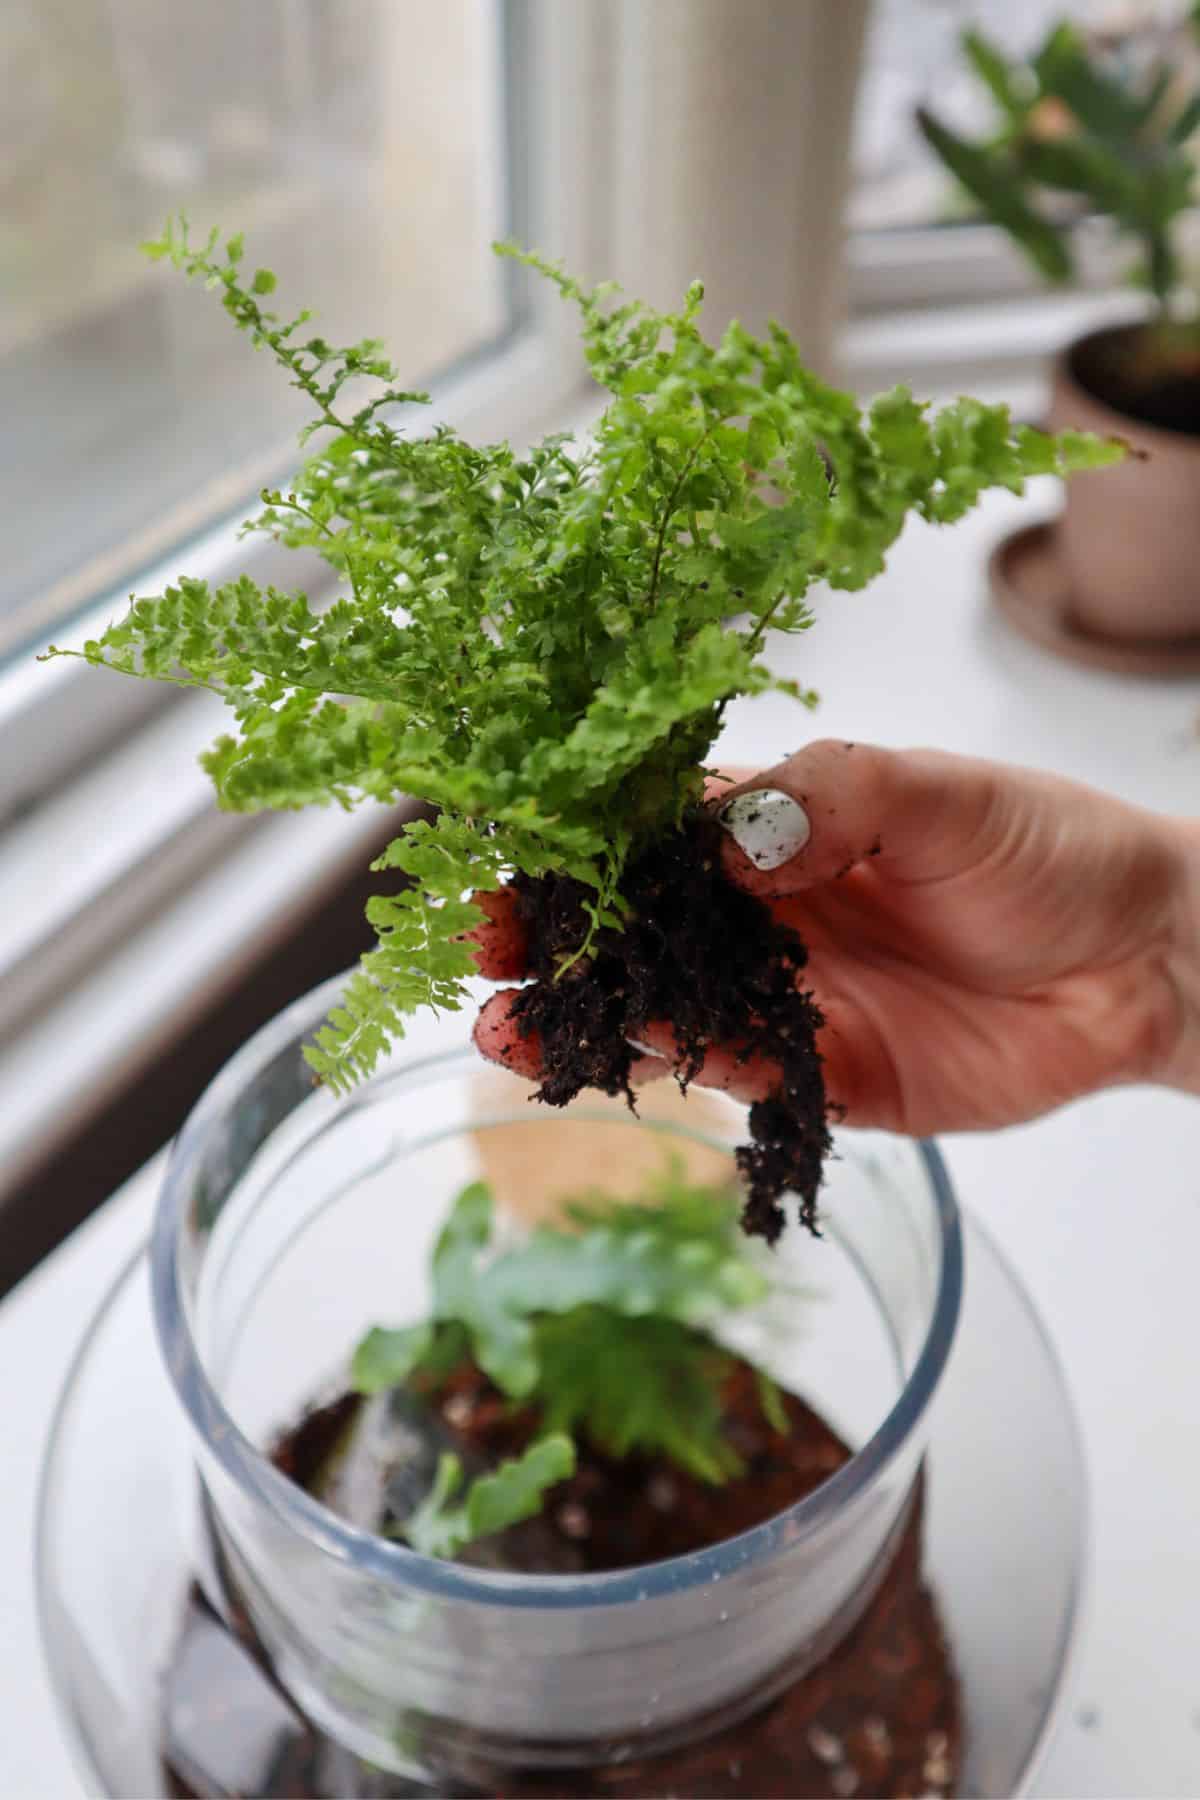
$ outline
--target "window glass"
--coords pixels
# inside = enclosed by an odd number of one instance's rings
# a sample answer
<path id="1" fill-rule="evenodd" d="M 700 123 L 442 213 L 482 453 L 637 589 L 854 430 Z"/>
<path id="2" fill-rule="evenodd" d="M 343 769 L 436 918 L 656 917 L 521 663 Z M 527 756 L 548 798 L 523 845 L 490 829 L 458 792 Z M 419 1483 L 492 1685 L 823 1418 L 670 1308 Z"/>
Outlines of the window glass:
<path id="1" fill-rule="evenodd" d="M 1187 7 L 1181 0 L 874 0 L 857 108 L 854 181 L 848 219 L 853 230 L 870 231 L 961 223 L 967 216 L 967 205 L 913 124 L 916 106 L 926 102 L 965 129 L 985 127 L 994 116 L 987 96 L 964 64 L 959 42 L 963 29 L 974 24 L 1010 54 L 1028 53 L 1055 23 L 1065 18 L 1098 35 L 1118 54 L 1138 57 L 1181 37 L 1188 48 Z"/>
<path id="2" fill-rule="evenodd" d="M 198 229 L 245 230 L 250 260 L 276 269 L 282 308 L 313 307 L 320 332 L 336 342 L 383 336 L 406 384 L 421 385 L 503 335 L 507 293 L 487 246 L 506 230 L 499 1 L 480 0 L 203 0 L 5 0 L 0 12 L 0 373 L 5 553 L 0 580 L 0 653 L 51 633 L 96 595 L 249 497 L 264 480 L 282 474 L 304 403 L 206 295 L 139 255 L 136 245 L 182 207 Z"/>

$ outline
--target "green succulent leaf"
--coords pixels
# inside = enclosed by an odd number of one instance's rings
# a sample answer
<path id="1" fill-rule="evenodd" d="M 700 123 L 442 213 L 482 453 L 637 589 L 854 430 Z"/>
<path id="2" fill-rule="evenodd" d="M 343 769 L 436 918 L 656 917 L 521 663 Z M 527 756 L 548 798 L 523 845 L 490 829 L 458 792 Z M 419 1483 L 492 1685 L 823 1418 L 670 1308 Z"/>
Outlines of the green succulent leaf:
<path id="1" fill-rule="evenodd" d="M 1123 139 L 1137 132 L 1145 121 L 1144 101 L 1123 82 L 1105 74 L 1098 60 L 1090 55 L 1085 41 L 1076 27 L 1064 22 L 1053 29 L 1031 64 L 1044 93 L 1062 100 L 1087 131 L 1102 141 Z"/>
<path id="2" fill-rule="evenodd" d="M 979 30 L 969 28 L 963 32 L 961 41 L 964 54 L 976 74 L 988 88 L 997 104 L 1010 120 L 1019 123 L 1026 117 L 1036 97 L 1037 85 L 1028 72 L 1009 58 Z"/>
<path id="3" fill-rule="evenodd" d="M 1169 139 L 1172 145 L 1181 146 L 1187 143 L 1200 127 L 1200 91 L 1191 96 L 1174 117 L 1169 128 Z"/>
<path id="4" fill-rule="evenodd" d="M 917 121 L 923 136 L 968 194 L 979 203 L 985 213 L 1008 231 L 1048 280 L 1059 283 L 1070 278 L 1074 270 L 1073 258 L 1064 233 L 1036 210 L 1026 195 L 1023 175 L 1004 151 L 972 144 L 923 108 L 918 111 Z"/>

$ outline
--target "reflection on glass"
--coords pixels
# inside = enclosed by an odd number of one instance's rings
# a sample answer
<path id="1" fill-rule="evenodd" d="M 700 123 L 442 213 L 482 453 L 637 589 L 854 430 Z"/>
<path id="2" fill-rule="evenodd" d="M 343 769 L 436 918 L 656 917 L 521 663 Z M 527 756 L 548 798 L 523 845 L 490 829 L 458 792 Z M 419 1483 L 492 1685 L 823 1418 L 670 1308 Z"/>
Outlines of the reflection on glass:
<path id="1" fill-rule="evenodd" d="M 430 7 L 375 0 L 210 0 L 201 8 L 154 0 L 9 0 L 0 12 L 0 411 L 12 440 L 5 475 L 5 562 L 0 584 L 0 654 L 21 636 L 44 635 L 90 597 L 281 474 L 300 413 L 292 395 L 211 302 L 144 261 L 136 245 L 182 207 L 198 226 L 245 230 L 251 257 L 278 271 L 282 306 L 313 306 L 322 333 L 335 341 L 384 336 L 404 382 L 424 382 L 501 331 L 505 307 L 487 245 L 504 227 L 498 7 L 489 0 L 442 0 Z"/>
<path id="2" fill-rule="evenodd" d="M 937 110 L 971 130 L 986 124 L 991 114 L 986 96 L 967 68 L 959 48 L 959 36 L 968 25 L 978 27 L 1009 54 L 1025 54 L 1062 18 L 1099 37 L 1115 54 L 1134 58 L 1160 47 L 1167 38 L 1181 58 L 1196 54 L 1184 0 L 1003 0 L 877 0 L 872 12 L 858 102 L 855 137 L 855 182 L 850 207 L 850 226 L 860 230 L 930 226 L 964 217 L 964 203 L 914 127 L 914 111 L 921 102 L 936 102 Z"/>

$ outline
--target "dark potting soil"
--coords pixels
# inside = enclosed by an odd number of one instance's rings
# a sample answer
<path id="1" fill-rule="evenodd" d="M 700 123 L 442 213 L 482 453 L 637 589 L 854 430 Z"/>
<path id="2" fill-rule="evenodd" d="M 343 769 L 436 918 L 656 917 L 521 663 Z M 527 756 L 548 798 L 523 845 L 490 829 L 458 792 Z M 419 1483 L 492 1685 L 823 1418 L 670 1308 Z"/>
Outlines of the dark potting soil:
<path id="1" fill-rule="evenodd" d="M 786 1222 L 781 1201 L 788 1193 L 797 1196 L 801 1221 L 815 1233 L 822 1166 L 831 1147 L 822 1063 L 815 1038 L 823 1018 L 812 996 L 797 984 L 808 955 L 800 935 L 777 919 L 764 902 L 732 886 L 722 875 L 718 827 L 705 816 L 659 843 L 629 866 L 621 885 L 631 910 L 622 930 L 601 929 L 589 954 L 559 973 L 587 938 L 589 888 L 567 877 L 517 878 L 519 909 L 528 934 L 531 981 L 517 996 L 512 1009 L 521 1033 L 539 1038 L 543 1073 L 538 1098 L 561 1107 L 587 1087 L 636 1100 L 629 1079 L 637 1042 L 650 1022 L 669 1020 L 677 1037 L 679 1084 L 686 1089 L 711 1045 L 729 1046 L 778 1066 L 781 1075 L 775 1092 L 750 1106 L 750 1143 L 737 1150 L 737 1161 L 746 1191 L 743 1221 L 746 1230 L 774 1243 Z"/>
<path id="2" fill-rule="evenodd" d="M 462 1557 L 528 1573 L 589 1573 L 651 1563 L 717 1544 L 774 1516 L 815 1489 L 848 1459 L 849 1449 L 809 1407 L 793 1396 L 780 1394 L 792 1429 L 780 1434 L 762 1414 L 755 1371 L 737 1358 L 723 1392 L 724 1437 L 743 1459 L 745 1473 L 718 1486 L 687 1475 L 662 1455 L 630 1455 L 616 1460 L 585 1443 L 574 1476 L 550 1490 L 540 1515 L 464 1552 Z M 531 1409 L 514 1406 L 474 1364 L 464 1363 L 429 1396 L 385 1395 L 368 1402 L 349 1394 L 311 1413 L 273 1449 L 273 1461 L 289 1477 L 359 1527 L 386 1532 L 401 1525 L 429 1488 L 440 1450 L 453 1448 L 468 1470 L 482 1471 L 525 1450 L 536 1434 L 539 1416 Z M 414 1462 L 410 1444 L 415 1425 L 422 1441 Z M 419 1422 L 417 1409 L 429 1406 L 433 1419 Z"/>
<path id="3" fill-rule="evenodd" d="M 1144 333 L 1098 333 L 1077 345 L 1071 355 L 1072 372 L 1083 387 L 1118 412 L 1141 423 L 1190 436 L 1200 436 L 1200 354 L 1193 350 L 1158 350 Z"/>
<path id="4" fill-rule="evenodd" d="M 938 1613 L 921 1571 L 921 1507 L 919 1498 L 880 1586 L 854 1628 L 821 1663 L 757 1713 L 702 1740 L 662 1756 L 596 1767 L 572 1775 L 568 1787 L 559 1774 L 500 1775 L 489 1791 L 499 1800 L 544 1800 L 568 1794 L 580 1800 L 716 1800 L 744 1796 L 749 1800 L 829 1800 L 830 1796 L 877 1800 L 956 1795 L 962 1770 L 964 1733 L 959 1686 Z"/>
<path id="5" fill-rule="evenodd" d="M 963 1723 L 957 1681 L 935 1604 L 921 1576 L 921 1498 L 919 1492 L 886 1573 L 859 1621 L 822 1663 L 757 1712 L 677 1751 L 574 1771 L 477 1770 L 477 1785 L 438 1787 L 445 1795 L 487 1793 L 504 1800 L 549 1800 L 549 1796 L 670 1796 L 847 1796 L 954 1795 L 963 1756 Z M 803 1400 L 781 1394 L 791 1431 L 775 1431 L 761 1411 L 754 1372 L 738 1360 L 723 1391 L 725 1431 L 747 1464 L 744 1475 L 715 1488 L 650 1455 L 615 1461 L 583 1445 L 577 1473 L 549 1494 L 542 1517 L 515 1527 L 491 1545 L 491 1556 L 505 1568 L 531 1571 L 608 1570 L 698 1550 L 754 1526 L 812 1492 L 849 1458 L 847 1446 Z M 394 1473 L 380 1453 L 379 1424 L 366 1430 L 368 1410 L 388 1403 L 347 1395 L 311 1412 L 274 1447 L 276 1466 L 327 1503 L 339 1502 L 362 1524 L 365 1491 L 372 1489 L 377 1526 L 394 1524 Z M 418 1404 L 434 1404 L 440 1422 L 436 1448 L 451 1441 L 465 1462 L 482 1467 L 525 1447 L 534 1428 L 534 1416 L 511 1406 L 476 1367 L 466 1364 Z M 326 1747 L 314 1732 L 310 1747 L 290 1746 L 291 1794 L 325 1796 L 317 1771 L 330 1765 Z M 375 1796 L 412 1795 L 415 1788 L 360 1767 L 360 1785 L 339 1790 Z M 403 1430 L 416 1417 L 402 1400 Z M 298 1768 L 309 1768 L 308 1784 L 294 1782 Z M 337 1763 L 344 1785 L 349 1766 Z"/>
<path id="6" fill-rule="evenodd" d="M 449 1776 L 435 1787 L 441 1795 L 492 1795 L 497 1800 L 549 1800 L 550 1796 L 613 1797 L 618 1800 L 755 1796 L 760 1800 L 955 1794 L 962 1762 L 962 1718 L 957 1680 L 936 1609 L 921 1572 L 921 1494 L 919 1490 L 882 1581 L 857 1624 L 823 1661 L 757 1712 L 686 1747 L 649 1757 L 569 1771 L 539 1772 L 474 1766 L 470 1783 Z M 748 1464 L 745 1476 L 716 1489 L 653 1458 L 608 1459 L 584 1449 L 578 1474 L 549 1497 L 543 1533 L 528 1537 L 526 1525 L 505 1534 L 505 1567 L 601 1569 L 678 1554 L 734 1535 L 811 1492 L 848 1458 L 848 1448 L 812 1409 L 793 1396 L 782 1396 L 791 1429 L 779 1434 L 762 1418 L 753 1371 L 737 1364 L 725 1391 L 726 1429 Z M 331 1795 L 413 1796 L 419 1787 L 362 1764 L 301 1723 L 299 1732 L 269 1745 L 285 1784 L 269 1790 L 315 1800 Z M 337 1468 L 353 1455 L 369 1403 L 349 1394 L 307 1415 L 274 1449 L 276 1465 L 321 1497 L 348 1493 Z M 531 1421 L 506 1405 L 479 1371 L 464 1366 L 435 1395 L 443 1428 L 467 1459 L 489 1461 L 527 1441 Z M 380 1521 L 390 1513 L 390 1471 L 377 1455 L 377 1435 L 370 1458 Z M 198 1696 L 218 1730 L 221 1697 Z M 171 1793 L 194 1793 L 174 1771 Z M 237 1628 L 255 1649 L 244 1616 Z"/>

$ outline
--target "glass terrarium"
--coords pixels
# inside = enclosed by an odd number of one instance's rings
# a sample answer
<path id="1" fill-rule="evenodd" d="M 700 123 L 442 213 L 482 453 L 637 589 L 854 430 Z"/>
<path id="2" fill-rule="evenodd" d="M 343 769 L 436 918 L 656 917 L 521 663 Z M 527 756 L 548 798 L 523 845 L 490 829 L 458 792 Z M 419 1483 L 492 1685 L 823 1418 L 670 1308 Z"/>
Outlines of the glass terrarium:
<path id="1" fill-rule="evenodd" d="M 816 1664 L 854 1623 L 880 1581 L 912 1507 L 929 1406 L 953 1338 L 962 1284 L 958 1216 L 933 1153 L 915 1144 L 856 1136 L 831 1167 L 822 1242 L 793 1229 L 771 1255 L 782 1282 L 770 1302 L 739 1324 L 740 1343 L 824 1418 L 855 1454 L 803 1503 L 747 1533 L 691 1556 L 583 1577 L 480 1570 L 428 1559 L 337 1518 L 279 1472 L 265 1453 L 282 1430 L 335 1384 L 353 1346 L 373 1323 L 421 1317 L 430 1248 L 452 1198 L 469 1179 L 486 1177 L 511 1228 L 585 1188 L 620 1194 L 673 1155 L 700 1177 L 730 1175 L 745 1109 L 717 1094 L 696 1092 L 684 1102 L 670 1082 L 646 1088 L 638 1112 L 594 1096 L 559 1112 L 533 1103 L 517 1078 L 483 1068 L 469 1044 L 467 1020 L 442 1025 L 433 1055 L 400 1046 L 383 1072 L 346 1101 L 316 1089 L 298 1050 L 330 1005 L 328 991 L 296 1006 L 236 1057 L 186 1127 L 171 1161 L 153 1244 L 154 1305 L 165 1359 L 195 1432 L 196 1456 L 226 1583 L 246 1612 L 278 1680 L 322 1730 L 375 1765 L 411 1774 L 463 1773 L 455 1764 L 549 1770 L 655 1755 L 757 1707 Z"/>
<path id="2" fill-rule="evenodd" d="M 593 1095 L 559 1112 L 531 1102 L 527 1085 L 482 1063 L 469 1045 L 470 1017 L 420 1021 L 377 1077 L 346 1099 L 315 1086 L 301 1050 L 336 998 L 336 982 L 299 1002 L 249 1043 L 208 1090 L 172 1152 L 150 1251 L 153 1309 L 163 1361 L 155 1369 L 136 1275 L 121 1286 L 84 1351 L 66 1397 L 45 1479 L 40 1553 L 43 1623 L 57 1683 L 101 1792 L 163 1791 L 163 1741 L 184 1737 L 211 1768 L 236 1762 L 243 1741 L 267 1730 L 271 1704 L 323 1751 L 325 1776 L 287 1786 L 272 1745 L 256 1743 L 259 1791 L 357 1794 L 797 1793 L 802 1760 L 823 1792 L 893 1792 L 872 1780 L 871 1755 L 892 1743 L 868 1692 L 843 1705 L 855 1684 L 904 1680 L 916 1613 L 941 1656 L 942 1713 L 914 1716 L 924 1791 L 1011 1793 L 1044 1729 L 1074 1614 L 1079 1526 L 1078 1455 L 1052 1362 L 1019 1294 L 986 1246 L 974 1257 L 982 1326 L 951 1357 L 963 1288 L 962 1225 L 935 1149 L 882 1135 L 842 1132 L 827 1175 L 821 1240 L 792 1227 L 769 1257 L 776 1284 L 767 1302 L 729 1320 L 728 1341 L 818 1413 L 851 1453 L 803 1499 L 754 1527 L 690 1554 L 587 1574 L 539 1574 L 430 1559 L 338 1516 L 280 1471 L 276 1446 L 310 1408 L 345 1390 L 349 1355 L 370 1325 L 410 1323 L 426 1308 L 430 1246 L 463 1183 L 486 1179 L 507 1232 L 518 1236 L 584 1189 L 631 1196 L 671 1158 L 699 1183 L 726 1178 L 745 1109 L 723 1095 L 657 1083 L 642 1092 L 637 1113 Z M 199 1603 L 208 1627 L 249 1648 L 263 1693 L 181 1691 L 180 1663 L 207 1659 L 211 1640 L 193 1629 Z M 1032 1434 L 1047 1481 L 1031 1511 L 1021 1444 Z M 988 1570 L 1032 1582 L 1020 1611 L 1007 1604 Z M 980 1481 L 1001 1518 L 980 1557 Z M 941 1432 L 932 1483 L 921 1468 L 930 1432 Z M 247 1791 L 211 1775 L 186 1791 Z M 994 1353 L 997 1331 L 1008 1339 L 1004 1376 Z M 933 1537 L 933 1596 L 921 1570 Z"/>

